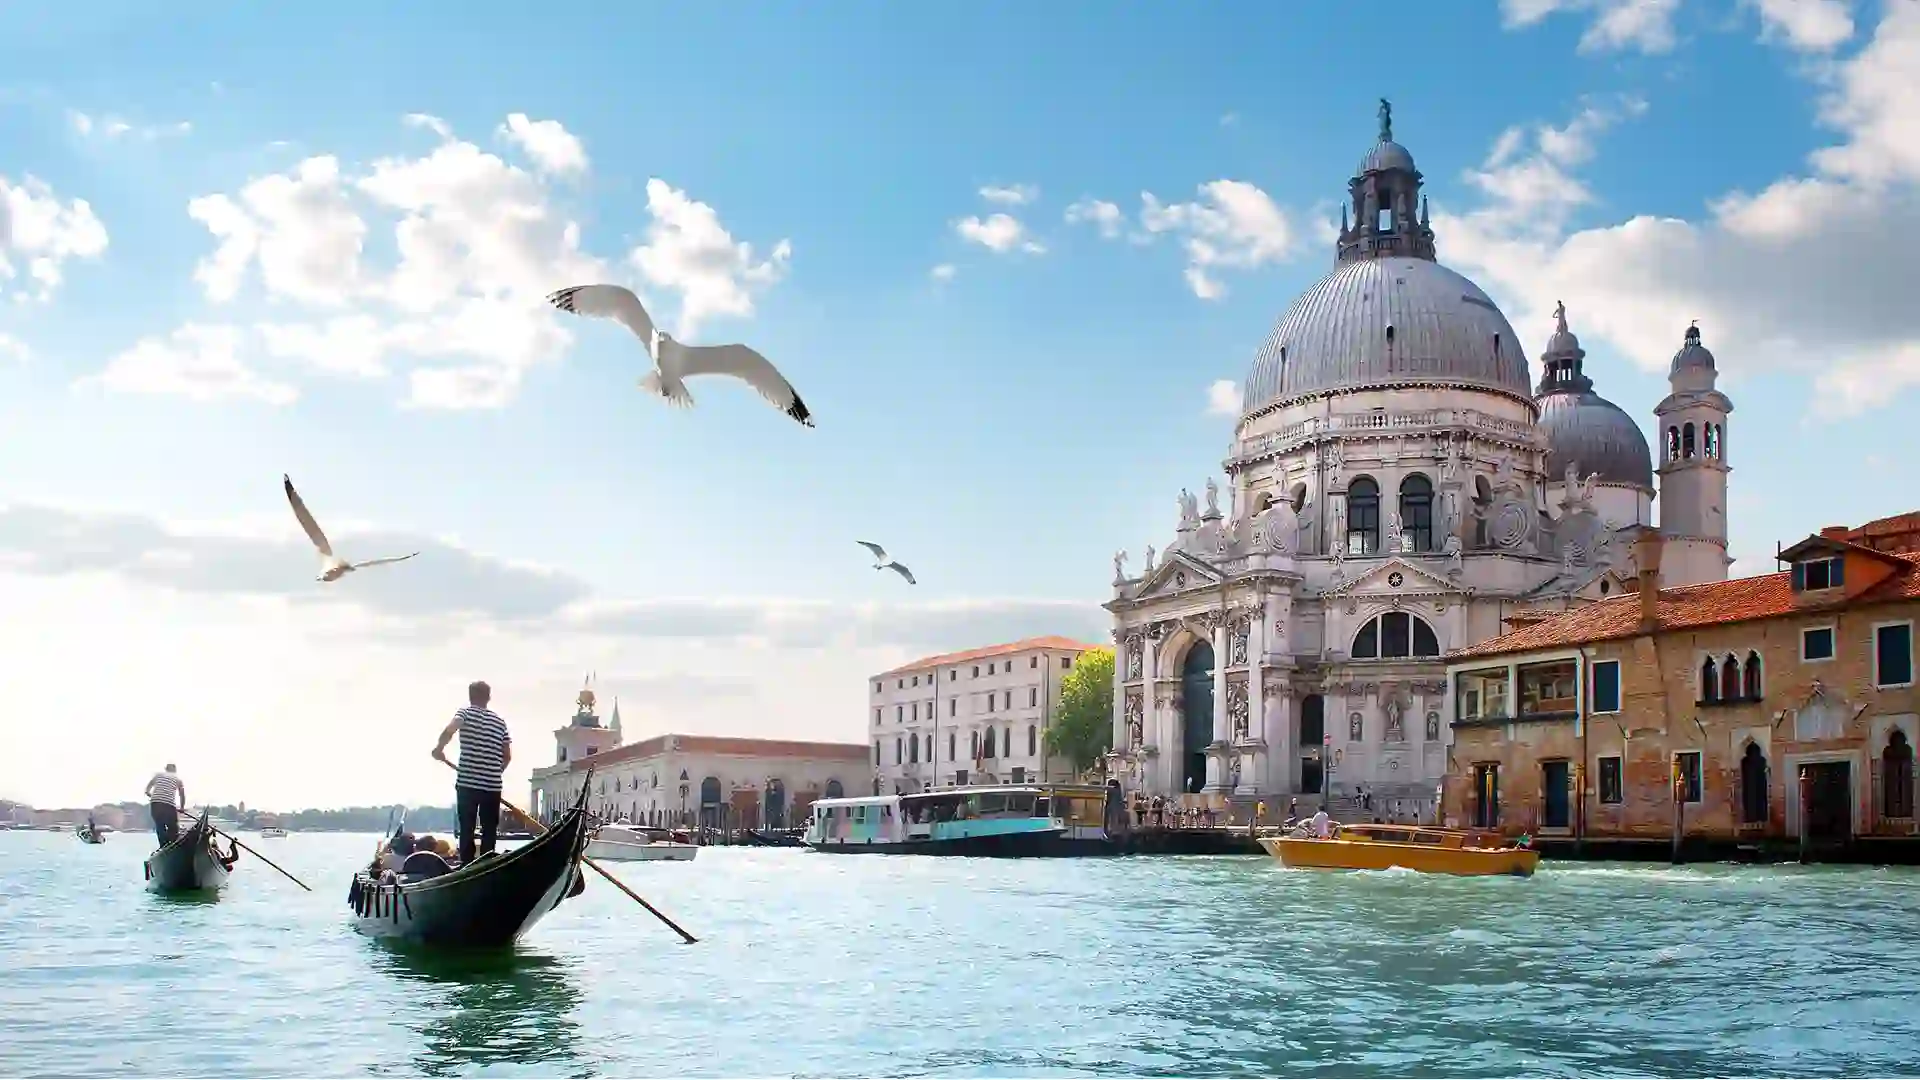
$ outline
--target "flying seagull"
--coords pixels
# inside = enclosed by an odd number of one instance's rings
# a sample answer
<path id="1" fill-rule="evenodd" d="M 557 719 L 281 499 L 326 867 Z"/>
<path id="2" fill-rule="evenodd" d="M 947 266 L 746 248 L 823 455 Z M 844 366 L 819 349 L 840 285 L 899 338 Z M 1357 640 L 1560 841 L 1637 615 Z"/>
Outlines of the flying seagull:
<path id="1" fill-rule="evenodd" d="M 873 555 L 876 561 L 873 568 L 877 570 L 892 569 L 904 578 L 910 586 L 918 583 L 908 568 L 895 560 L 891 560 L 884 549 L 879 545 L 864 541 L 856 541 L 862 546 L 867 548 Z"/>
<path id="2" fill-rule="evenodd" d="M 291 481 L 290 476 L 283 474 L 284 491 L 302 528 L 321 555 L 322 573 L 318 580 L 322 582 L 333 582 L 348 573 L 362 568 L 403 561 L 415 557 L 419 551 L 404 556 L 380 558 L 357 563 L 350 563 L 334 555 L 329 541 L 307 508 Z"/>
<path id="3" fill-rule="evenodd" d="M 700 375 L 730 376 L 744 382 L 793 419 L 806 426 L 815 427 L 811 414 L 793 387 L 763 355 L 746 345 L 687 346 L 656 326 L 637 295 L 621 285 L 599 284 L 563 288 L 547 297 L 551 304 L 561 310 L 584 316 L 610 318 L 624 325 L 642 341 L 655 367 L 638 382 L 642 389 L 658 395 L 676 407 L 691 408 L 694 402 L 683 381 L 687 378 Z"/>

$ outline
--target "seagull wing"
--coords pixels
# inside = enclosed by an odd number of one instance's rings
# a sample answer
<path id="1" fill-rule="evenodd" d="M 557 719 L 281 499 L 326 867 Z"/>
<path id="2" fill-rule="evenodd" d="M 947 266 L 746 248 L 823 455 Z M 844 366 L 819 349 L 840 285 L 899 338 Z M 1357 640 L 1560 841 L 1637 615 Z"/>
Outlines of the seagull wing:
<path id="1" fill-rule="evenodd" d="M 557 309 L 584 316 L 614 319 L 629 328 L 651 353 L 654 337 L 654 322 L 636 294 L 621 285 L 596 284 L 564 288 L 550 295 L 548 301 Z"/>
<path id="2" fill-rule="evenodd" d="M 283 473 L 283 487 L 295 515 L 305 533 L 323 556 L 333 558 L 333 553 L 329 541 L 309 511 L 292 483 L 289 475 Z"/>
<path id="3" fill-rule="evenodd" d="M 420 552 L 415 552 L 407 555 L 395 557 L 386 557 L 360 562 L 353 565 L 355 570 L 380 565 L 402 562 L 417 556 Z"/>
<path id="4" fill-rule="evenodd" d="M 856 541 L 859 545 L 868 549 L 873 555 L 877 562 L 884 563 L 888 561 L 888 557 L 885 551 L 880 545 L 864 541 Z"/>
<path id="5" fill-rule="evenodd" d="M 918 585 L 913 575 L 907 567 L 895 561 L 888 564 L 886 568 L 894 570 L 910 584 Z"/>
<path id="6" fill-rule="evenodd" d="M 766 399 L 799 423 L 809 427 L 815 426 L 811 414 L 793 387 L 763 355 L 746 345 L 688 346 L 662 335 L 658 360 L 663 373 L 683 378 L 699 375 L 729 376 L 745 382 Z"/>

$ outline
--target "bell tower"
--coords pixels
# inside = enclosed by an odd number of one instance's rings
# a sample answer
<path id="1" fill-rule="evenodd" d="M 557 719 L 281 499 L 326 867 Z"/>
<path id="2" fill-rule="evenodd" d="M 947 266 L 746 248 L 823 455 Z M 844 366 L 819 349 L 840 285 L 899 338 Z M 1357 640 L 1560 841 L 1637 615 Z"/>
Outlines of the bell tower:
<path id="1" fill-rule="evenodd" d="M 1382 98 L 1379 109 L 1379 135 L 1377 143 L 1360 164 L 1350 183 L 1350 203 L 1343 207 L 1337 253 L 1339 262 L 1385 257 L 1409 257 L 1435 261 L 1435 247 L 1426 204 L 1421 195 L 1422 178 L 1408 149 L 1393 140 L 1391 103 Z"/>
<path id="2" fill-rule="evenodd" d="M 1682 347 L 1674 356 L 1670 370 L 1670 394 L 1655 408 L 1660 434 L 1659 498 L 1660 512 L 1659 529 L 1665 541 L 1660 570 L 1662 585 L 1676 586 L 1726 580 L 1729 563 L 1727 507 L 1728 461 L 1726 421 L 1734 406 L 1717 387 L 1716 357 L 1703 345 L 1697 323 L 1687 329 Z"/>

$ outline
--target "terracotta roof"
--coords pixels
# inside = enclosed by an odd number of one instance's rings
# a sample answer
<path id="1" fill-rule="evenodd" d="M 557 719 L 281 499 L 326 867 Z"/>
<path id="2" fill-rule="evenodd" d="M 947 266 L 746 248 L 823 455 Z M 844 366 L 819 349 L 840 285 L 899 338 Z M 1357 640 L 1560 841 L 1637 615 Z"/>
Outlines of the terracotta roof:
<path id="1" fill-rule="evenodd" d="M 671 739 L 676 753 L 778 758 L 811 758 L 821 760 L 867 763 L 872 749 L 866 742 L 858 744 L 670 734 L 656 736 L 600 753 L 572 760 L 568 763 L 569 771 L 582 771 L 667 753 Z"/>
<path id="2" fill-rule="evenodd" d="M 1855 597 L 1824 604 L 1796 603 L 1790 571 L 1659 590 L 1657 633 L 1903 600 L 1920 600 L 1920 556 L 1898 556 L 1906 568 Z M 1450 661 L 1565 648 L 1641 635 L 1639 595 L 1630 593 L 1600 601 L 1448 654 Z"/>
<path id="3" fill-rule="evenodd" d="M 872 677 L 877 678 L 942 666 L 964 663 L 1035 650 L 1082 652 L 1102 647 L 1060 636 L 1054 635 L 1033 638 L 975 649 L 929 656 L 881 673 Z"/>

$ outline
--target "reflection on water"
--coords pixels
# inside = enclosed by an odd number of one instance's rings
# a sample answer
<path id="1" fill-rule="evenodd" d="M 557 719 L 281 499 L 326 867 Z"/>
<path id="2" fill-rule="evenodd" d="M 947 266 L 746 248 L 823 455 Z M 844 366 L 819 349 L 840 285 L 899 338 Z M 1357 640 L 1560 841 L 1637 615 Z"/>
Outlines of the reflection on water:
<path id="1" fill-rule="evenodd" d="M 393 998 L 405 1012 L 395 1020 L 416 1034 L 408 1066 L 427 1076 L 445 1076 L 468 1071 L 471 1067 L 502 1064 L 537 1065 L 543 1074 L 582 1063 L 575 1051 L 580 1026 L 573 1016 L 583 997 L 565 963 L 550 956 L 506 950 L 463 953 L 432 952 L 379 941 L 368 942 L 375 970 L 412 985 Z"/>

